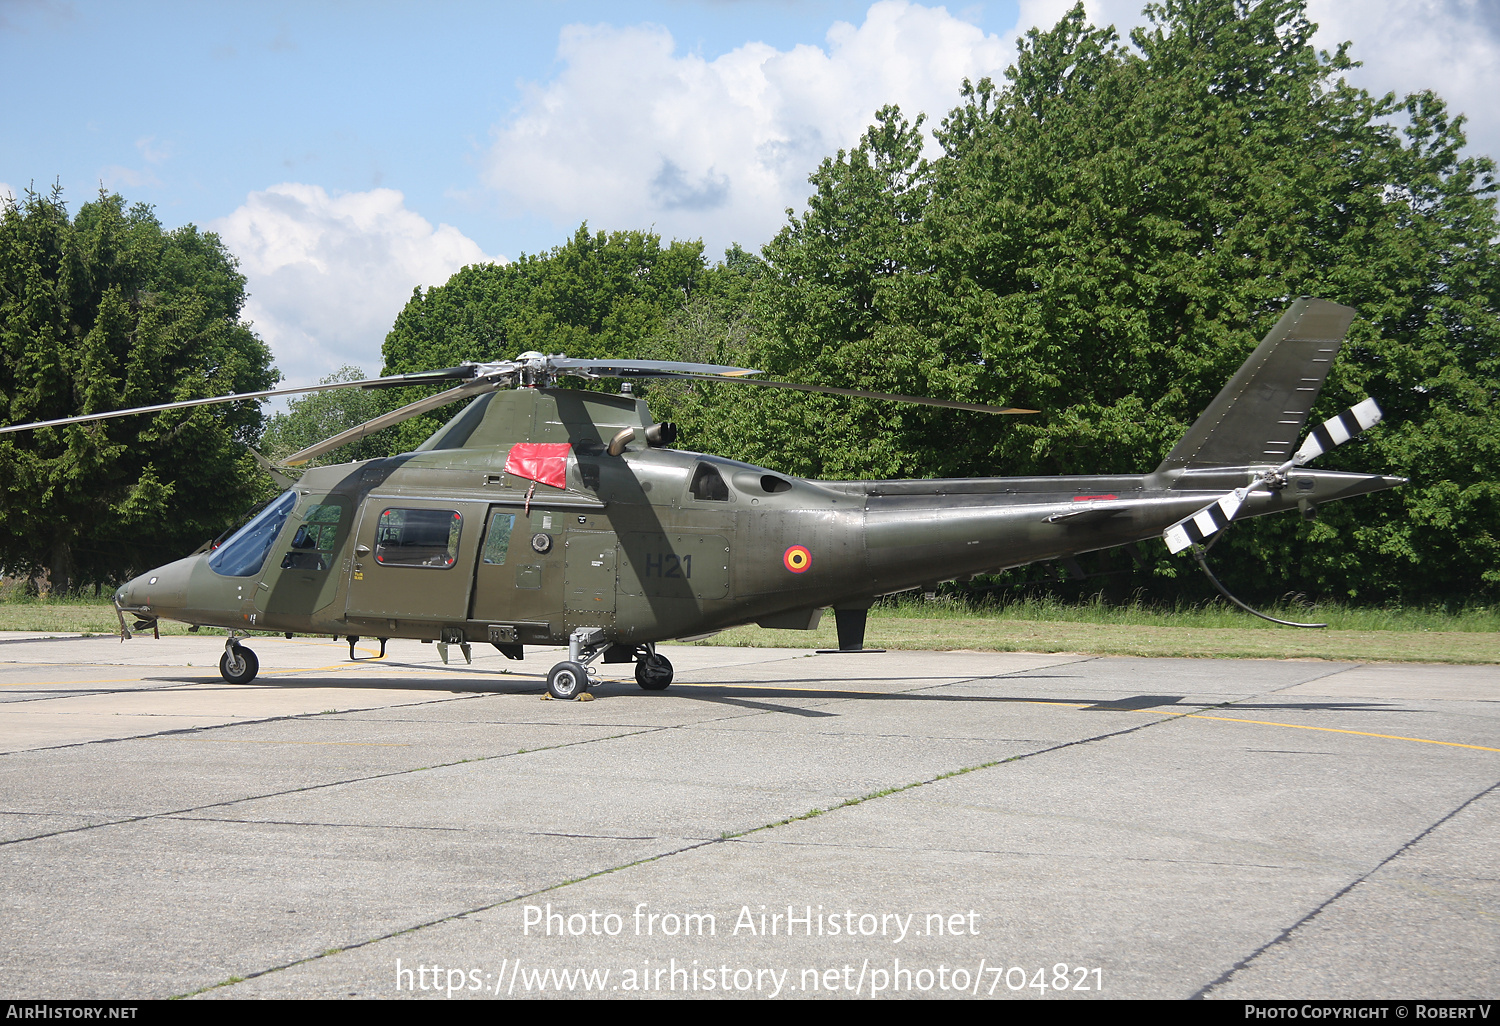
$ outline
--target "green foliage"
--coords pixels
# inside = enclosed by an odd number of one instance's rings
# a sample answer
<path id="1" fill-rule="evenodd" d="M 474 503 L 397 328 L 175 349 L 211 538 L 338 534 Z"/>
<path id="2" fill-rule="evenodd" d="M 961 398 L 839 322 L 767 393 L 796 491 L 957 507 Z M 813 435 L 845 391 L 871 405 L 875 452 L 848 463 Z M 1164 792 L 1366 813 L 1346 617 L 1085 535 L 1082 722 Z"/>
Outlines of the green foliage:
<path id="1" fill-rule="evenodd" d="M 398 317 L 384 344 L 385 375 L 451 366 L 460 362 L 504 359 L 526 351 L 561 353 L 581 358 L 637 356 L 666 319 L 704 277 L 701 243 L 674 242 L 663 248 L 659 236 L 643 231 L 589 233 L 584 224 L 570 241 L 542 256 L 525 256 L 507 265 L 477 265 L 464 268 L 445 284 L 423 292 L 419 287 Z M 413 449 L 456 411 L 449 406 L 394 428 L 393 452 Z M 428 394 L 415 389 L 393 389 L 381 394 L 389 410 Z"/>
<path id="2" fill-rule="evenodd" d="M 1500 343 L 1493 162 L 1460 156 L 1462 125 L 1434 95 L 1374 98 L 1335 77 L 1351 66 L 1344 50 L 1319 56 L 1308 43 L 1312 30 L 1297 0 L 1174 0 L 1147 8 L 1154 23 L 1122 48 L 1113 30 L 1089 27 L 1080 5 L 1049 32 L 1029 32 L 1005 85 L 966 85 L 962 102 L 936 133 L 944 155 L 924 164 L 916 125 L 888 107 L 854 150 L 825 161 L 811 179 L 817 193 L 766 250 L 763 331 L 744 359 L 796 380 L 1040 408 L 1040 417 L 1008 418 L 901 409 L 830 397 L 744 396 L 726 401 L 722 452 L 796 473 L 829 476 L 938 476 L 1140 472 L 1153 468 L 1296 295 L 1315 295 L 1352 305 L 1360 312 L 1315 416 L 1329 416 L 1369 393 L 1387 410 L 1386 424 L 1319 465 L 1410 475 L 1413 483 L 1398 492 L 1327 507 L 1316 525 L 1282 516 L 1237 527 L 1214 553 L 1227 577 L 1250 593 L 1445 600 L 1493 594 L 1500 583 L 1500 423 L 1494 416 Z"/>
<path id="3" fill-rule="evenodd" d="M 644 341 L 638 354 L 641 358 L 748 366 L 759 356 L 761 325 L 766 313 L 761 298 L 767 263 L 737 245 L 728 249 L 723 262 L 706 268 L 695 290 L 666 316 L 652 337 Z M 759 396 L 759 390 L 738 385 L 701 382 L 649 381 L 637 385 L 637 393 L 648 400 L 656 419 L 677 421 L 682 431 L 680 446 L 710 452 L 724 452 L 742 443 L 746 420 L 740 406 L 749 390 Z"/>
<path id="4" fill-rule="evenodd" d="M 145 204 L 126 208 L 123 198 L 103 193 L 70 220 L 58 188 L 45 197 L 32 192 L 0 212 L 0 423 L 19 423 L 268 388 L 278 380 L 267 349 L 239 319 L 245 281 L 216 237 L 188 226 L 167 233 Z M 27 574 L 48 570 L 57 594 L 83 584 L 110 582 L 181 555 L 220 531 L 255 501 L 266 484 L 244 447 L 259 435 L 261 415 L 253 404 L 226 404 L 6 435 L 0 438 L 0 567 Z"/>
<path id="5" fill-rule="evenodd" d="M 370 390 L 349 388 L 313 393 L 289 401 L 287 411 L 273 415 L 261 440 L 262 452 L 273 462 L 279 462 L 298 451 L 380 415 L 385 409 L 378 393 Z M 340 447 L 310 461 L 308 466 L 321 466 L 374 458 L 389 453 L 389 441 L 378 433 Z M 345 366 L 320 380 L 319 384 L 359 381 L 368 377 L 359 367 Z"/>
<path id="6" fill-rule="evenodd" d="M 810 178 L 815 193 L 757 259 L 737 248 L 706 269 L 699 248 L 641 233 L 577 234 L 566 246 L 503 268 L 467 268 L 445 286 L 415 295 L 386 342 L 387 371 L 416 370 L 530 350 L 708 360 L 764 369 L 771 378 L 1041 409 L 1036 417 L 1003 417 L 719 384 L 654 383 L 648 390 L 657 416 L 679 420 L 685 445 L 806 476 L 847 478 L 1135 473 L 1152 470 L 1296 296 L 1317 296 L 1352 306 L 1359 312 L 1314 416 L 1320 420 L 1371 394 L 1387 413 L 1380 428 L 1322 458 L 1319 467 L 1408 475 L 1406 488 L 1325 507 L 1314 524 L 1289 516 L 1250 520 L 1228 532 L 1213 553 L 1222 578 L 1256 602 L 1298 592 L 1322 600 L 1455 604 L 1494 598 L 1500 585 L 1500 272 L 1493 161 L 1463 155 L 1463 124 L 1431 93 L 1376 98 L 1345 83 L 1348 49 L 1316 53 L 1302 0 L 1167 0 L 1147 6 L 1150 24 L 1123 46 L 1113 29 L 1090 26 L 1080 4 L 1051 30 L 1028 32 L 1003 83 L 970 83 L 935 133 L 942 154 L 924 161 L 922 126 L 885 107 L 855 148 L 825 160 Z M 1211 593 L 1190 563 L 1160 555 L 1145 573 L 1108 563 L 1110 591 L 1196 599 Z M 399 445 L 411 448 L 448 412 L 409 423 Z M 1037 582 L 1035 570 L 1002 576 L 1004 588 Z"/>

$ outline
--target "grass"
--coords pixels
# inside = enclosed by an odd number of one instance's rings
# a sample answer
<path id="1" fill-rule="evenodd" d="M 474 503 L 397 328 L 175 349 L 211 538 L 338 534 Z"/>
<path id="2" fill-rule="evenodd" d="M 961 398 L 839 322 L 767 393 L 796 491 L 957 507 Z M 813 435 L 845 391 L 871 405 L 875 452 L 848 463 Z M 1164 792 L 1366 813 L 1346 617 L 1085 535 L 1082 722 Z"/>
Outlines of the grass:
<path id="1" fill-rule="evenodd" d="M 1289 605 L 1265 610 L 1284 619 L 1328 622 L 1327 630 L 1301 630 L 1273 625 L 1221 603 L 1165 609 L 1137 603 L 1114 605 L 1097 600 L 1073 605 L 1048 599 L 1021 599 L 1001 606 L 976 607 L 951 598 L 906 597 L 871 609 L 865 646 L 885 649 L 1068 652 L 1114 655 L 1238 658 L 1316 658 L 1336 660 L 1453 663 L 1500 663 L 1500 609 L 1474 607 L 1458 610 Z M 42 631 L 63 634 L 116 634 L 119 627 L 109 597 L 56 600 L 11 595 L 0 598 L 0 631 Z M 826 613 L 819 628 L 811 632 L 742 627 L 726 631 L 698 644 L 753 647 L 837 648 L 833 616 Z M 185 635 L 186 625 L 162 622 L 163 635 Z"/>
<path id="2" fill-rule="evenodd" d="M 973 619 L 1201 628 L 1252 627 L 1274 631 L 1284 630 L 1217 600 L 1201 603 L 1181 603 L 1171 608 L 1143 602 L 1111 603 L 1097 595 L 1083 602 L 1065 602 L 1052 597 L 1009 598 L 1002 604 L 982 604 L 945 594 L 926 599 L 913 592 L 880 601 L 870 610 L 872 619 L 968 620 Z M 1287 620 L 1327 622 L 1331 629 L 1417 631 L 1426 629 L 1467 632 L 1500 631 L 1500 608 L 1468 607 L 1454 611 L 1432 608 L 1373 608 L 1347 607 L 1334 603 L 1291 602 L 1266 607 L 1263 611 Z"/>
<path id="3" fill-rule="evenodd" d="M 1317 658 L 1337 660 L 1457 663 L 1500 663 L 1500 610 L 1478 607 L 1452 612 L 1433 609 L 1393 609 L 1290 605 L 1265 610 L 1273 616 L 1301 622 L 1327 622 L 1327 629 L 1309 630 L 1277 626 L 1221 603 L 1165 609 L 1137 604 L 1111 605 L 1098 600 L 1074 605 L 1045 599 L 1020 600 L 1001 606 L 976 607 L 951 598 L 906 598 L 872 607 L 864 645 L 888 649 L 1068 652 L 1114 655 L 1238 658 Z M 740 627 L 719 634 L 699 644 L 750 647 L 837 648 L 833 615 L 826 614 L 818 629 L 810 632 Z"/>
<path id="4" fill-rule="evenodd" d="M 0 593 L 0 631 L 41 631 L 65 634 L 118 634 L 119 623 L 108 593 L 96 599 L 91 596 L 75 596 L 61 600 L 44 597 L 30 597 L 13 593 Z M 160 626 L 162 635 L 187 634 L 187 625 L 163 621 Z M 133 627 L 135 616 L 126 613 L 126 625 Z"/>

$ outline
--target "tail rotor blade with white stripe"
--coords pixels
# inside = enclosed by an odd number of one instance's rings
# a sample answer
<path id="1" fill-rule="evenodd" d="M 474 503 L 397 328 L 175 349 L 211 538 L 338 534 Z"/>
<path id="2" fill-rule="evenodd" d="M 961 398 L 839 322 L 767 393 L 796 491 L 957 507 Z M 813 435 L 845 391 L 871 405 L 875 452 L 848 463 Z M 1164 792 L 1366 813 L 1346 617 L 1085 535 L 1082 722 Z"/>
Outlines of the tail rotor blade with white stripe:
<path id="1" fill-rule="evenodd" d="M 1313 429 L 1285 469 L 1302 465 L 1358 435 L 1381 421 L 1383 414 L 1374 398 L 1368 398 Z"/>
<path id="2" fill-rule="evenodd" d="M 1306 463 L 1379 423 L 1383 415 L 1374 398 L 1368 398 L 1313 429 L 1291 460 L 1272 471 L 1267 471 L 1249 485 L 1226 494 L 1190 516 L 1166 529 L 1162 534 L 1170 552 L 1174 554 L 1202 542 L 1227 526 L 1237 516 L 1250 492 L 1267 486 L 1293 468 Z"/>
<path id="3" fill-rule="evenodd" d="M 1250 490 L 1248 487 L 1235 490 L 1221 497 L 1191 516 L 1166 529 L 1163 535 L 1170 552 L 1174 554 L 1203 541 L 1228 525 L 1239 511 Z"/>

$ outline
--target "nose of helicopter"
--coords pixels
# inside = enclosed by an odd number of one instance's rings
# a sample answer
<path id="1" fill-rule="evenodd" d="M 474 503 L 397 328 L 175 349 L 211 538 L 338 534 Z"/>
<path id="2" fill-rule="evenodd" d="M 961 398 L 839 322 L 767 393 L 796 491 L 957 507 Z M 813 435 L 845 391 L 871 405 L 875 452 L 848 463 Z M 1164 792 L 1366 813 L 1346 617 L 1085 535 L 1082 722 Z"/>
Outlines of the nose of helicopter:
<path id="1" fill-rule="evenodd" d="M 128 581 L 117 590 L 114 597 L 116 604 L 123 610 L 146 616 L 171 618 L 184 607 L 190 571 L 196 557 L 190 557 L 152 570 Z"/>

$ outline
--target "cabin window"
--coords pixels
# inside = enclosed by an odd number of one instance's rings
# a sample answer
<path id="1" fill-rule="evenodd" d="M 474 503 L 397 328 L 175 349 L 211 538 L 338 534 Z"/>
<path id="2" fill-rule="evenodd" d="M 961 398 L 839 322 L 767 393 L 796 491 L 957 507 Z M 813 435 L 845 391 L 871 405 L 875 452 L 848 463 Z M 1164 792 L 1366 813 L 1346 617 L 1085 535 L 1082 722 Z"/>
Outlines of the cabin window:
<path id="1" fill-rule="evenodd" d="M 484 563 L 497 565 L 504 564 L 507 557 L 510 540 L 516 517 L 513 513 L 497 513 L 492 514 L 482 553 L 482 559 Z"/>
<path id="2" fill-rule="evenodd" d="M 248 577 L 258 573 L 296 502 L 296 491 L 288 491 L 242 527 L 209 556 L 208 564 L 213 571 L 223 576 Z"/>
<path id="3" fill-rule="evenodd" d="M 385 565 L 416 566 L 434 568 L 449 568 L 455 564 L 462 523 L 461 513 L 451 510 L 389 508 L 383 511 L 377 525 L 375 552 L 376 562 Z"/>
<path id="4" fill-rule="evenodd" d="M 717 469 L 707 464 L 699 463 L 696 469 L 689 490 L 695 499 L 710 501 L 729 501 L 729 492 L 727 486 Z"/>
<path id="5" fill-rule="evenodd" d="M 333 562 L 339 528 L 345 508 L 340 502 L 311 503 L 291 542 L 289 551 L 283 557 L 282 568 L 322 571 L 329 569 Z"/>

